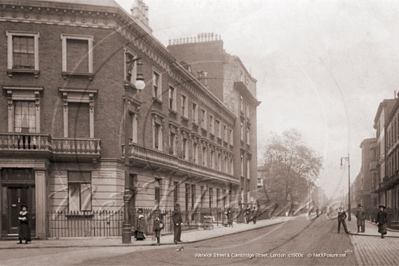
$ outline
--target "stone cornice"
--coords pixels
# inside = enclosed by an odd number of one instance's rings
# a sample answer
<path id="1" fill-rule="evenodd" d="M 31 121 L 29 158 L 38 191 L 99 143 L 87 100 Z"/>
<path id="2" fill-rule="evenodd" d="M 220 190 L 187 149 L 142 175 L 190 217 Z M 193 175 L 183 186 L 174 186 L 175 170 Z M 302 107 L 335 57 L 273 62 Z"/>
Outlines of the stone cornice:
<path id="1" fill-rule="evenodd" d="M 190 73 L 182 67 L 160 42 L 154 37 L 150 35 L 135 22 L 126 11 L 121 8 L 109 6 L 111 7 L 82 4 L 54 2 L 48 2 L 20 0 L 18 1 L 2 0 L 0 4 L 0 21 L 52 25 L 105 29 L 112 29 L 119 33 L 138 49 L 150 58 L 162 68 L 176 83 L 189 92 L 215 113 L 222 111 L 222 118 L 232 126 L 237 118 L 232 112 Z"/>

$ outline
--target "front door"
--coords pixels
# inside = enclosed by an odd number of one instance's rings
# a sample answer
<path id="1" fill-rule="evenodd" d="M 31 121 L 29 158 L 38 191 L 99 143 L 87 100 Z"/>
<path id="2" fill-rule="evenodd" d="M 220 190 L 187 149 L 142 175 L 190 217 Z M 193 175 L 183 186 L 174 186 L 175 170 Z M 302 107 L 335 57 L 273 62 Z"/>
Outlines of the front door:
<path id="1" fill-rule="evenodd" d="M 33 234 L 35 227 L 35 190 L 34 186 L 23 185 L 25 186 L 11 186 L 3 187 L 3 207 L 5 212 L 3 216 L 3 231 L 6 231 L 7 234 L 12 235 L 18 234 L 18 221 L 19 213 L 21 210 L 21 206 L 23 205 L 27 206 L 29 223 L 31 230 L 33 229 Z"/>
<path id="2" fill-rule="evenodd" d="M 19 211 L 21 210 L 21 206 L 24 205 L 28 206 L 28 188 L 26 187 L 8 187 L 9 209 L 9 224 L 8 233 L 10 234 L 14 234 L 18 233 L 18 221 Z"/>

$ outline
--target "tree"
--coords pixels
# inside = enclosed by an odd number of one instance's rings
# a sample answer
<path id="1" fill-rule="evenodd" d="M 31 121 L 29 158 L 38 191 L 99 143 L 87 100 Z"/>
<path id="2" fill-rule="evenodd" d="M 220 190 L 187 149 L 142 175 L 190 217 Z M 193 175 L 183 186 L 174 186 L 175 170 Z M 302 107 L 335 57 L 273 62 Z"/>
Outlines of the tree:
<path id="1" fill-rule="evenodd" d="M 262 177 L 263 179 L 263 191 L 265 195 L 265 200 L 273 202 L 289 202 L 293 205 L 295 201 L 305 200 L 311 189 L 316 183 L 323 164 L 323 158 L 317 155 L 314 150 L 306 145 L 302 138 L 301 133 L 294 129 L 282 132 L 282 136 L 274 134 L 269 140 L 265 148 Z"/>

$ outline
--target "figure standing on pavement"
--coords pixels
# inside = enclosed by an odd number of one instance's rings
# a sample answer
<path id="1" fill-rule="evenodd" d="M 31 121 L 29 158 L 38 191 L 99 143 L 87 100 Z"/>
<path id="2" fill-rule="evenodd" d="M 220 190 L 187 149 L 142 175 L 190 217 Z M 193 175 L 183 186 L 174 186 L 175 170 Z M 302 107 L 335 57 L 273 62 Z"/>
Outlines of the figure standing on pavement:
<path id="1" fill-rule="evenodd" d="M 250 207 L 248 206 L 245 211 L 244 220 L 247 225 L 249 223 L 250 213 Z"/>
<path id="2" fill-rule="evenodd" d="M 180 211 L 180 205 L 176 203 L 175 208 L 172 214 L 172 219 L 174 226 L 174 243 L 177 244 L 177 242 L 182 242 L 181 239 L 181 231 L 182 219 Z"/>
<path id="3" fill-rule="evenodd" d="M 161 230 L 165 227 L 164 226 L 162 222 L 159 217 L 159 215 L 157 215 L 155 220 L 154 221 L 153 229 L 155 236 L 157 240 L 157 246 L 161 245 L 160 244 L 160 238 L 161 232 L 160 234 Z"/>
<path id="4" fill-rule="evenodd" d="M 346 233 L 349 234 L 349 230 L 348 232 L 345 220 L 347 216 L 346 217 L 346 213 L 341 206 L 340 208 L 339 206 L 338 219 L 338 233 L 340 233 L 340 228 L 341 222 L 343 226 Z"/>
<path id="5" fill-rule="evenodd" d="M 381 206 L 383 205 L 379 206 L 380 210 L 378 213 L 376 223 L 377 221 L 378 227 L 378 232 L 381 233 L 381 238 L 384 238 L 387 233 L 387 214 L 385 210 L 385 206 Z"/>
<path id="6" fill-rule="evenodd" d="M 228 225 L 229 227 L 233 227 L 233 220 L 232 213 L 230 209 L 228 209 Z"/>
<path id="7" fill-rule="evenodd" d="M 365 231 L 365 211 L 361 204 L 358 204 L 358 207 L 356 212 L 357 224 L 357 230 L 358 234 L 360 232 L 364 233 Z"/>
<path id="8" fill-rule="evenodd" d="M 138 217 L 138 219 L 136 225 L 136 229 L 134 233 L 134 237 L 136 238 L 136 242 L 138 240 L 142 240 L 146 239 L 145 232 L 146 224 L 145 220 L 144 215 L 140 214 Z"/>
<path id="9" fill-rule="evenodd" d="M 253 223 L 256 224 L 257 215 L 257 211 L 256 207 L 253 208 L 252 217 Z"/>
<path id="10" fill-rule="evenodd" d="M 228 211 L 225 211 L 224 215 L 224 219 L 223 224 L 226 228 L 228 225 Z"/>
<path id="11" fill-rule="evenodd" d="M 22 240 L 25 240 L 25 244 L 28 244 L 28 240 L 30 243 L 31 239 L 30 230 L 29 226 L 28 215 L 27 206 L 23 205 L 22 204 L 22 209 L 19 214 L 18 221 L 19 219 L 19 243 L 17 244 L 22 244 Z"/>
<path id="12" fill-rule="evenodd" d="M 318 218 L 319 216 L 319 209 L 317 205 L 316 210 L 316 214 Z"/>

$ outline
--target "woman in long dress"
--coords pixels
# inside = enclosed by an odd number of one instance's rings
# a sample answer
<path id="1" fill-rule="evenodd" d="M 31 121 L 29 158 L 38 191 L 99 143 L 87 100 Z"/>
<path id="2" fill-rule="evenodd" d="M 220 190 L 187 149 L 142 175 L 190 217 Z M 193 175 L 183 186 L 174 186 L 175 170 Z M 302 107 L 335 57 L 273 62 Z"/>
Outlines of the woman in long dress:
<path id="1" fill-rule="evenodd" d="M 146 225 L 144 216 L 141 213 L 138 218 L 136 229 L 134 235 L 137 241 L 138 240 L 144 240 L 146 238 L 144 233 L 145 231 Z"/>
<path id="2" fill-rule="evenodd" d="M 377 221 L 378 227 L 378 232 L 381 233 L 381 238 L 384 238 L 387 233 L 387 214 L 385 211 L 385 206 L 379 206 L 380 210 L 378 213 L 376 223 Z"/>
<path id="3" fill-rule="evenodd" d="M 20 211 L 18 219 L 19 221 L 19 240 L 20 240 L 18 244 L 22 244 L 22 240 L 25 240 L 25 244 L 28 244 L 28 241 L 31 241 L 31 238 L 29 225 L 27 208 L 26 206 L 22 206 L 22 210 Z"/>

